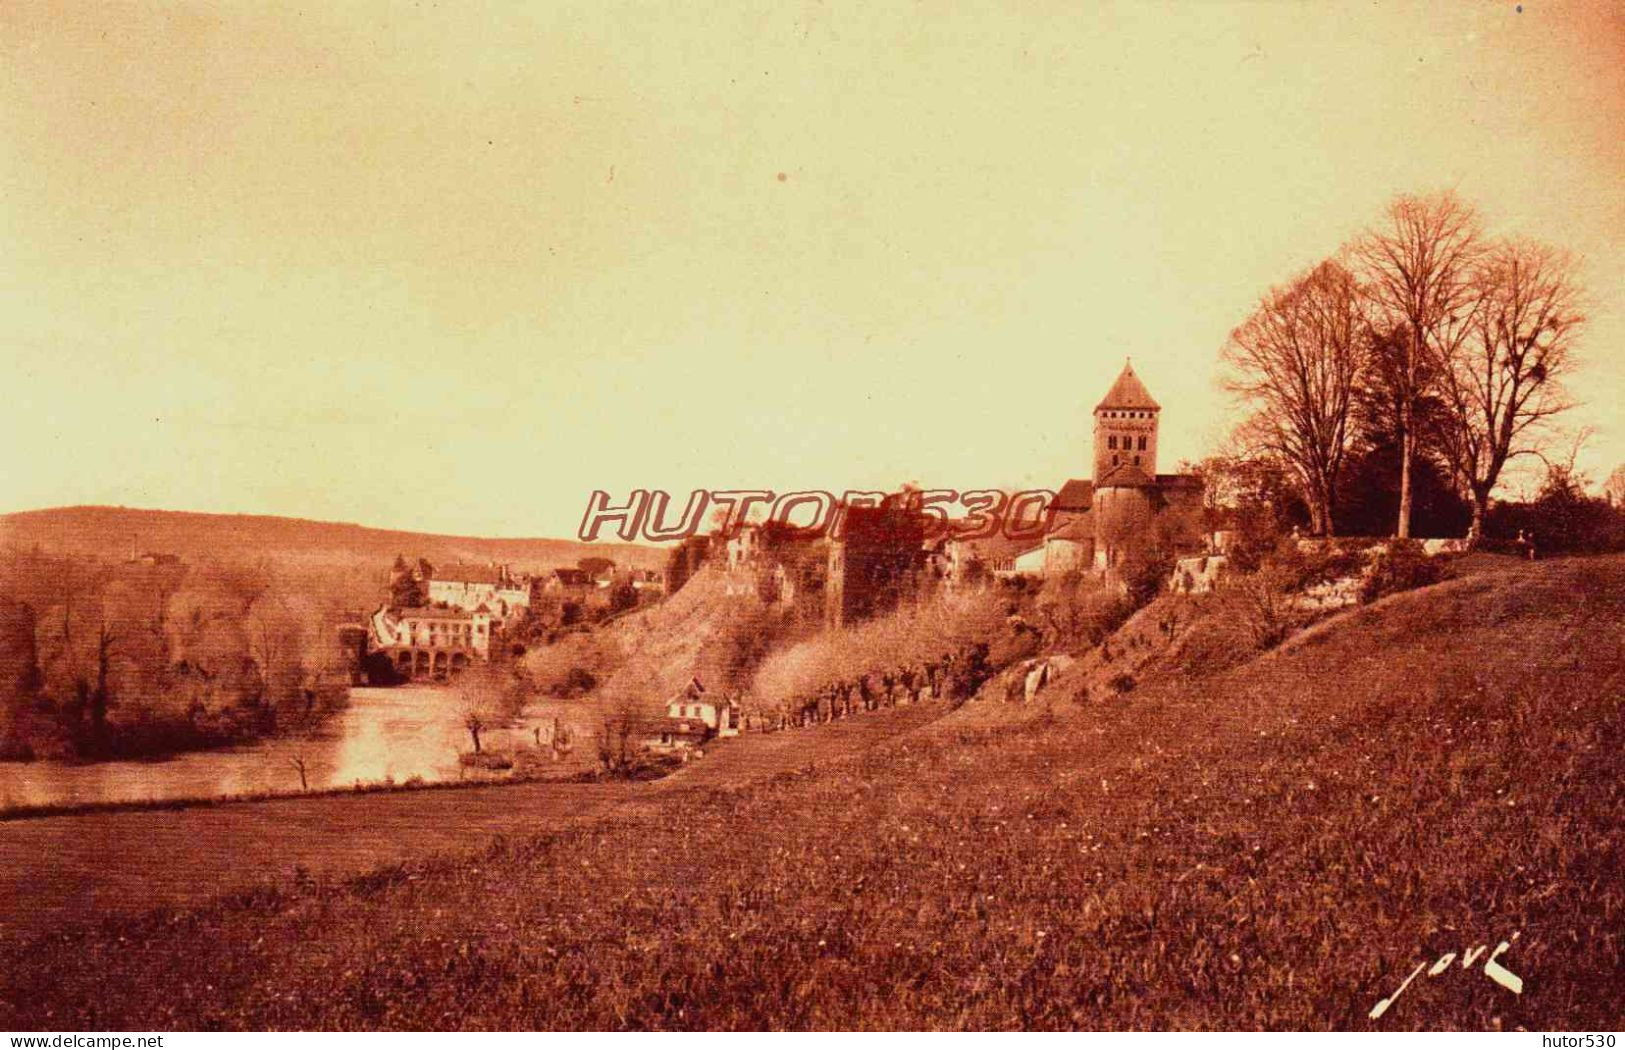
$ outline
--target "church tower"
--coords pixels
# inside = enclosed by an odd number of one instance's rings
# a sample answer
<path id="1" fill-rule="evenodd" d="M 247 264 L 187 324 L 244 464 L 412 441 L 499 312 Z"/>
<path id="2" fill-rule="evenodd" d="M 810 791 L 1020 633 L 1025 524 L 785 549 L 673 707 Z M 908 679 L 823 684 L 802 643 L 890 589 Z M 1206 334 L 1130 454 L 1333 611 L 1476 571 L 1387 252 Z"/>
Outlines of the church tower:
<path id="1" fill-rule="evenodd" d="M 1156 478 L 1156 450 L 1160 407 L 1134 372 L 1128 362 L 1094 412 L 1094 462 L 1093 477 L 1096 487 L 1111 483 L 1107 476 L 1122 468 L 1133 467 L 1138 471 L 1125 471 L 1125 476 L 1150 480 Z"/>

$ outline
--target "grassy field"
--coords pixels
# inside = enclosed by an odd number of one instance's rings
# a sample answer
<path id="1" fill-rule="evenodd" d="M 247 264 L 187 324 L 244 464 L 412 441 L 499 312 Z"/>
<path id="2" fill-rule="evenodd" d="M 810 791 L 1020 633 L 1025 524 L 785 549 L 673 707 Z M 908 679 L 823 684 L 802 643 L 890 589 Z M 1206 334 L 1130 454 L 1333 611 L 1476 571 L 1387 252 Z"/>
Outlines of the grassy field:
<path id="1" fill-rule="evenodd" d="M 306 880 L 189 908 L 115 919 L 0 945 L 0 1027 L 60 1029 L 265 1028 L 1354 1028 L 1420 964 L 1458 953 L 1438 976 L 1419 975 L 1376 1026 L 1398 1028 L 1615 1029 L 1625 982 L 1621 685 L 1625 658 L 1625 558 L 1498 567 L 1354 612 L 1299 643 L 1216 677 L 1151 684 L 1107 701 L 1001 712 L 982 704 L 845 758 L 748 776 L 675 777 L 661 800 L 467 857 L 388 867 L 349 881 Z M 1483 962 L 1502 940 L 1512 945 L 1497 960 L 1525 982 L 1517 996 L 1486 977 Z"/>
<path id="2" fill-rule="evenodd" d="M 303 879 L 299 871 L 329 882 L 359 875 L 378 867 L 441 854 L 464 855 L 484 849 L 497 837 L 523 841 L 542 833 L 656 806 L 683 806 L 673 798 L 847 757 L 942 715 L 944 707 L 926 705 L 871 713 L 860 719 L 799 731 L 758 736 L 712 748 L 708 756 L 664 780 L 645 783 L 525 783 L 498 785 L 452 785 L 405 791 L 321 794 L 261 800 L 213 802 L 202 806 L 97 811 L 37 818 L 0 825 L 0 940 L 14 941 L 59 927 L 79 916 L 127 913 L 159 906 L 194 906 L 220 895 Z"/>

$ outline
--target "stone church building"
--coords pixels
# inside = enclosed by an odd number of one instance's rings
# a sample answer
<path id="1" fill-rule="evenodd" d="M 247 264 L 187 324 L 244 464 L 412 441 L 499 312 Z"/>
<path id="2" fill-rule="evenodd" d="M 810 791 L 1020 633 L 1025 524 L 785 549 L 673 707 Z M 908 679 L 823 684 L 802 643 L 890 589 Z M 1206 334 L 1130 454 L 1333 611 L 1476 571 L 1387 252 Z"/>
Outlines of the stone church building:
<path id="1" fill-rule="evenodd" d="M 1128 363 L 1094 410 L 1092 479 L 1068 479 L 1056 495 L 1054 522 L 1043 546 L 1042 566 L 1045 576 L 1088 570 L 1103 574 L 1121 566 L 1136 550 L 1160 547 L 1172 551 L 1200 548 L 1203 538 L 1203 485 L 1193 474 L 1157 474 L 1158 431 L 1161 408 Z"/>

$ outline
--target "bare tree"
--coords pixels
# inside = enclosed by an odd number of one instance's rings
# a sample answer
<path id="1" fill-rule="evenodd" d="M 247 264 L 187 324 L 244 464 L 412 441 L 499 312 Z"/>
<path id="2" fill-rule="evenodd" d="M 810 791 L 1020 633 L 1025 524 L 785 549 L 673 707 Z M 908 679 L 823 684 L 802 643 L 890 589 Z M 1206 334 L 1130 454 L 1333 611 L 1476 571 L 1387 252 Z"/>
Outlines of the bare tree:
<path id="1" fill-rule="evenodd" d="M 1233 373 L 1226 386 L 1255 407 L 1255 412 L 1243 423 L 1236 436 L 1250 451 L 1278 457 L 1298 475 L 1311 516 L 1312 531 L 1325 536 L 1333 533 L 1336 486 L 1349 443 L 1351 407 L 1369 333 L 1365 299 L 1353 274 L 1340 263 L 1328 259 L 1282 288 L 1270 291 L 1250 317 L 1230 335 L 1223 356 Z"/>
<path id="2" fill-rule="evenodd" d="M 1603 496 L 1611 507 L 1625 507 L 1625 465 L 1621 465 L 1614 468 L 1605 482 L 1603 488 Z"/>
<path id="3" fill-rule="evenodd" d="M 481 754 L 483 745 L 481 734 L 488 729 L 509 725 L 522 708 L 529 686 L 522 678 L 508 671 L 486 664 L 473 666 L 460 676 L 456 692 L 465 729 L 470 733 L 474 754 Z"/>
<path id="4" fill-rule="evenodd" d="M 1475 210 L 1451 192 L 1425 196 L 1402 195 L 1389 206 L 1386 226 L 1363 237 L 1354 251 L 1363 265 L 1362 276 L 1374 300 L 1404 332 L 1403 366 L 1398 375 L 1401 423 L 1401 471 L 1397 537 L 1409 538 L 1412 503 L 1412 467 L 1418 434 L 1414 419 L 1416 402 L 1423 395 L 1424 359 L 1431 354 L 1444 360 L 1454 354 L 1448 345 L 1463 336 L 1463 319 L 1473 297 L 1473 270 L 1481 249 L 1480 221 Z"/>
<path id="5" fill-rule="evenodd" d="M 550 743 L 554 760 L 558 761 L 570 755 L 574 749 L 574 733 L 570 727 L 562 723 L 556 715 L 553 720 Z"/>
<path id="6" fill-rule="evenodd" d="M 250 655 L 257 670 L 263 700 L 274 703 L 292 690 L 304 673 L 301 664 L 303 632 L 301 623 L 282 596 L 267 589 L 253 599 L 244 621 Z"/>
<path id="7" fill-rule="evenodd" d="M 631 768 L 635 754 L 635 739 L 641 719 L 641 707 L 632 695 L 623 694 L 615 699 L 604 713 L 598 735 L 598 749 L 601 766 L 608 772 L 622 772 Z"/>
<path id="8" fill-rule="evenodd" d="M 111 671 L 120 646 L 120 633 L 110 614 L 105 596 L 106 580 L 89 572 L 62 571 L 62 600 L 40 624 L 39 650 L 47 688 L 64 696 L 71 695 L 76 719 L 89 714 L 91 739 L 98 744 L 104 739 L 108 709 L 112 701 Z"/>
<path id="9" fill-rule="evenodd" d="M 1481 539 L 1489 499 L 1509 459 L 1538 452 L 1543 423 L 1569 407 L 1560 382 L 1572 364 L 1572 344 L 1584 324 L 1571 258 L 1561 251 L 1528 239 L 1498 241 L 1488 249 L 1478 269 L 1466 338 L 1440 345 L 1439 394 L 1447 409 L 1439 444 L 1473 507 L 1469 541 Z"/>
<path id="10" fill-rule="evenodd" d="M 486 727 L 484 716 L 478 709 L 468 709 L 464 715 L 464 724 L 471 736 L 473 751 L 477 756 L 482 750 L 480 734 Z"/>

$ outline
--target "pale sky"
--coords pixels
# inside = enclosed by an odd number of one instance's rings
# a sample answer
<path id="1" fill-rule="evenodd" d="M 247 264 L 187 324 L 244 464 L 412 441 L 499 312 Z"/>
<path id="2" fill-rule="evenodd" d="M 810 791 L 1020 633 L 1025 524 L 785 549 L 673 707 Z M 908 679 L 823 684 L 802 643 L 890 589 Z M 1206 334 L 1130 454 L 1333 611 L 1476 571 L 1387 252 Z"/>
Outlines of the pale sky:
<path id="1" fill-rule="evenodd" d="M 12 0 L 0 7 L 1 320 L 4 324 L 1 511 L 80 503 L 290 515 L 464 534 L 572 535 L 591 489 L 806 488 L 1049 486 L 1089 472 L 1089 413 L 1127 356 L 1163 407 L 1162 468 L 1208 453 L 1231 421 L 1215 383 L 1219 346 L 1260 295 L 1376 221 L 1394 193 L 1452 188 L 1481 207 L 1491 230 L 1532 234 L 1579 253 L 1592 301 L 1573 424 L 1598 427 L 1582 463 L 1600 480 L 1625 451 L 1625 5 L 1543 3 L 1171 4 L 623 3 L 57 4 Z"/>

